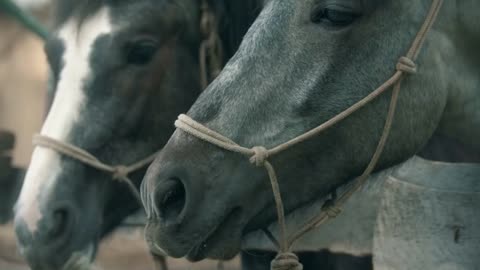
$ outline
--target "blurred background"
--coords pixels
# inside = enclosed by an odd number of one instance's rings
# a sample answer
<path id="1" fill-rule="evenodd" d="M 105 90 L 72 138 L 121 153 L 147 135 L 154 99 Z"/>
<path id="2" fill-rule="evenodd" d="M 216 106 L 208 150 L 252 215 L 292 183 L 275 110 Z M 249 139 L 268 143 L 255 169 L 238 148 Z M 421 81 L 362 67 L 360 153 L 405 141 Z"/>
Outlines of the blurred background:
<path id="1" fill-rule="evenodd" d="M 48 80 L 48 67 L 43 50 L 43 42 L 41 38 L 27 29 L 0 7 L 0 270 L 27 270 L 28 268 L 18 253 L 11 222 L 12 207 L 21 186 L 22 176 L 12 177 L 28 166 L 32 148 L 31 140 L 33 134 L 39 131 L 46 111 L 46 92 Z M 97 265 L 101 269 L 154 269 L 153 263 L 144 244 L 142 227 L 128 228 L 121 229 L 101 244 Z M 28 12 L 41 22 L 48 30 L 50 22 L 51 7 L 48 0 L 16 0 L 17 5 Z M 205 262 L 193 265 L 181 260 L 169 260 L 171 269 L 214 269 L 215 262 Z M 237 269 L 238 261 L 227 263 L 226 269 Z"/>
<path id="2" fill-rule="evenodd" d="M 21 25 L 4 11 L 0 10 L 0 129 L 11 131 L 15 133 L 17 142 L 13 152 L 13 164 L 19 166 L 26 167 L 32 150 L 31 139 L 33 133 L 39 130 L 45 111 L 45 101 L 48 72 L 48 66 L 43 51 L 43 41 Z M 47 0 L 17 0 L 19 6 L 30 11 L 43 23 L 48 27 L 50 10 Z"/>

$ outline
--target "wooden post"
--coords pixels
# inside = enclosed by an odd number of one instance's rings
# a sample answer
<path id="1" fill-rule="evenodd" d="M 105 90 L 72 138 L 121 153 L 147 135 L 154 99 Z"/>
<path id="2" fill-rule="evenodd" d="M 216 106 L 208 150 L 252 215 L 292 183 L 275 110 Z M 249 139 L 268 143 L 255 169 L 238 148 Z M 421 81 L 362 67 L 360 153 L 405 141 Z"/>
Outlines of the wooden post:
<path id="1" fill-rule="evenodd" d="M 469 164 L 447 164 L 437 163 L 422 171 L 410 171 L 414 174 L 407 178 L 408 173 L 395 177 L 390 177 L 385 186 L 385 190 L 379 211 L 374 237 L 374 265 L 376 270 L 391 270 L 395 269 L 412 270 L 424 269 L 429 270 L 480 269 L 480 165 Z"/>

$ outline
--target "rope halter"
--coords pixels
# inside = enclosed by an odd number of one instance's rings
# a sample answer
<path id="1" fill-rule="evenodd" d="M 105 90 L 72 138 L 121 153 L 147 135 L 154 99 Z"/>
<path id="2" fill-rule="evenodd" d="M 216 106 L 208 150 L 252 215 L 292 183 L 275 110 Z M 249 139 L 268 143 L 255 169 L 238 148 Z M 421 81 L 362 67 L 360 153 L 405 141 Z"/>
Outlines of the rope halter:
<path id="1" fill-rule="evenodd" d="M 157 154 L 156 153 L 145 158 L 128 166 L 124 165 L 110 165 L 102 162 L 93 155 L 86 151 L 78 147 L 52 138 L 44 135 L 36 134 L 33 139 L 33 143 L 35 146 L 47 148 L 55 151 L 63 155 L 73 159 L 79 161 L 83 164 L 112 175 L 112 179 L 127 184 L 130 190 L 141 205 L 142 201 L 139 192 L 133 182 L 128 176 L 129 174 L 146 167 L 153 162 Z"/>
<path id="2" fill-rule="evenodd" d="M 414 61 L 407 57 L 400 57 L 400 58 L 397 63 L 396 68 L 397 71 L 399 71 L 410 74 L 415 74 L 417 71 L 417 67 Z"/>
<path id="3" fill-rule="evenodd" d="M 254 153 L 254 154 L 250 159 L 250 163 L 258 167 L 263 167 L 269 156 L 269 152 L 268 151 L 265 147 L 261 146 L 256 146 L 258 147 L 254 147 L 251 149 Z"/>
<path id="4" fill-rule="evenodd" d="M 269 149 L 263 146 L 256 146 L 252 148 L 243 147 L 217 132 L 197 122 L 186 115 L 180 115 L 175 123 L 177 128 L 195 137 L 225 150 L 241 154 L 249 158 L 251 165 L 265 168 L 269 176 L 275 201 L 280 232 L 278 244 L 279 252 L 277 257 L 272 261 L 271 270 L 302 270 L 303 266 L 298 262 L 298 257 L 291 252 L 291 248 L 294 242 L 306 233 L 340 214 L 342 205 L 358 190 L 364 185 L 368 177 L 373 171 L 382 153 L 389 135 L 394 118 L 402 80 L 406 74 L 414 74 L 418 71 L 415 62 L 428 34 L 436 19 L 442 4 L 444 0 L 432 0 L 431 8 L 421 28 L 415 38 L 406 56 L 400 57 L 395 67 L 396 72 L 378 88 L 364 98 L 334 117 L 317 127 L 287 142 Z M 270 158 L 298 144 L 311 139 L 341 121 L 369 103 L 393 86 L 393 90 L 389 108 L 384 128 L 376 149 L 368 165 L 362 174 L 353 181 L 352 185 L 329 205 L 325 206 L 319 215 L 310 220 L 297 232 L 287 238 L 284 209 L 275 169 L 269 161 Z"/>
<path id="5" fill-rule="evenodd" d="M 293 253 L 289 252 L 284 252 L 286 253 L 280 253 L 272 260 L 271 265 L 271 270 L 303 270 L 303 266 L 299 261 L 298 256 Z"/>

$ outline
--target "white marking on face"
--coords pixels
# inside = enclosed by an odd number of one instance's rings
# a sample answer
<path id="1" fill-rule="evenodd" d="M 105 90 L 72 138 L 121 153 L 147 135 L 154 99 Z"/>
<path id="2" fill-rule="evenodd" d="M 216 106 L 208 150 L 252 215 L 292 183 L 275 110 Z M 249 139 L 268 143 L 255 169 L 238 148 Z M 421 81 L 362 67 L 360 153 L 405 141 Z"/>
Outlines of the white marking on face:
<path id="1" fill-rule="evenodd" d="M 61 141 L 69 142 L 69 135 L 72 129 L 77 122 L 85 102 L 84 83 L 91 74 L 89 62 L 94 43 L 99 36 L 112 32 L 113 28 L 111 23 L 108 9 L 104 7 L 94 15 L 88 18 L 79 27 L 77 18 L 72 18 L 61 27 L 57 36 L 63 41 L 65 49 L 63 57 L 64 67 L 60 74 L 55 97 L 50 111 L 41 131 L 42 134 Z M 49 149 L 36 147 L 33 153 L 17 205 L 17 218 L 23 219 L 32 234 L 36 231 L 38 222 L 42 217 L 39 199 L 40 192 L 46 192 L 41 196 L 47 199 L 55 186 L 62 169 L 59 154 Z"/>

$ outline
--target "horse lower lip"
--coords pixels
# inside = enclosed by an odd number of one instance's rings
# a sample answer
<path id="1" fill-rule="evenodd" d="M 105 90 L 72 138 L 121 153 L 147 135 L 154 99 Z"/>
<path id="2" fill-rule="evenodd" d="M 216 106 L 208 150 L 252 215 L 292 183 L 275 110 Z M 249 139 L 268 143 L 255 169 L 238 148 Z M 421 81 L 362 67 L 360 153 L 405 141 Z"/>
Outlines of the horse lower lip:
<path id="1" fill-rule="evenodd" d="M 214 246 L 208 243 L 216 242 L 212 241 L 223 226 L 228 226 L 236 216 L 238 216 L 241 209 L 235 208 L 225 216 L 217 226 L 209 233 L 207 235 L 203 241 L 198 245 L 194 246 L 188 253 L 186 257 L 192 261 L 198 261 L 206 258 L 209 250 Z"/>
<path id="2" fill-rule="evenodd" d="M 95 243 L 91 243 L 83 250 L 83 254 L 76 254 L 74 253 L 64 265 L 61 269 L 64 270 L 73 270 L 90 269 L 92 265 L 91 265 L 94 259 L 95 254 L 97 250 L 97 244 Z"/>
<path id="3" fill-rule="evenodd" d="M 203 243 L 192 248 L 188 253 L 186 257 L 191 261 L 199 261 L 206 258 L 206 252 L 205 252 L 207 247 L 206 242 L 203 242 Z"/>
<path id="4" fill-rule="evenodd" d="M 186 257 L 190 260 L 193 261 L 199 261 L 206 258 L 207 251 L 207 247 L 209 247 L 208 242 L 214 236 L 218 229 L 224 222 L 225 221 L 222 221 L 219 226 L 218 226 L 210 233 L 207 236 L 201 243 L 197 245 L 192 247 L 192 248 L 188 253 Z"/>

